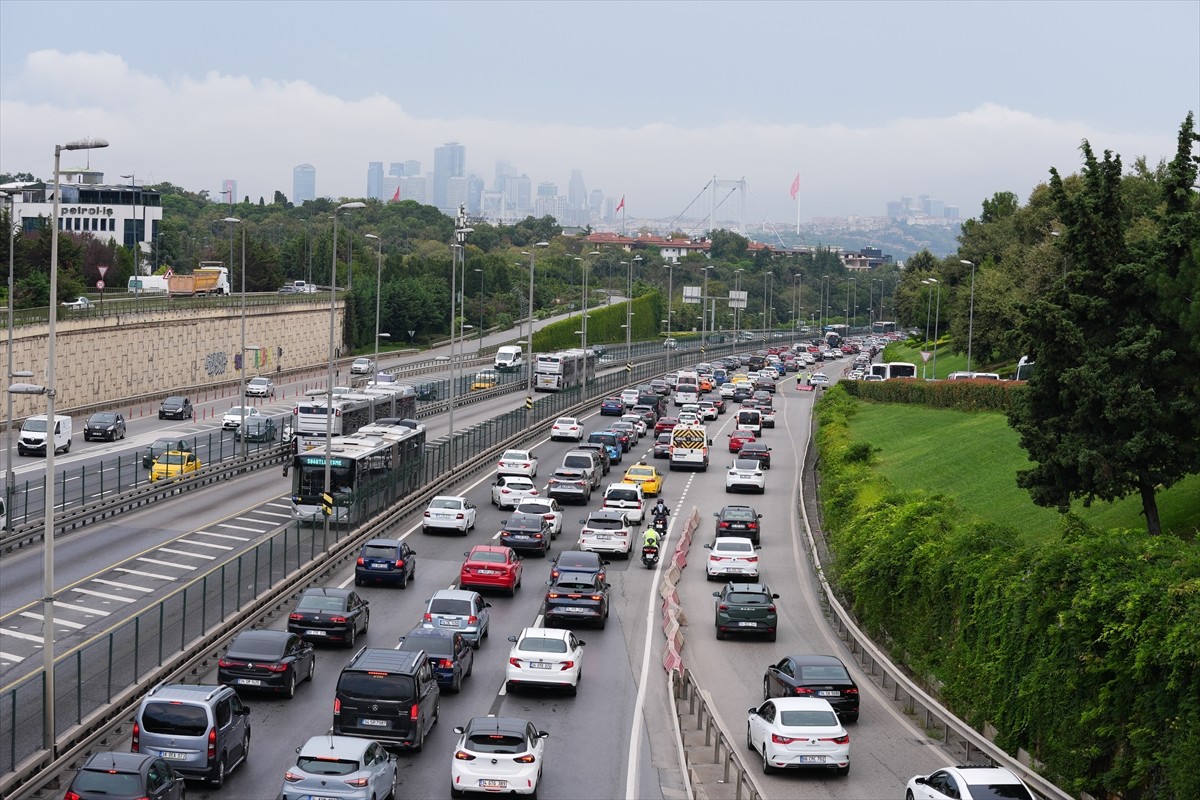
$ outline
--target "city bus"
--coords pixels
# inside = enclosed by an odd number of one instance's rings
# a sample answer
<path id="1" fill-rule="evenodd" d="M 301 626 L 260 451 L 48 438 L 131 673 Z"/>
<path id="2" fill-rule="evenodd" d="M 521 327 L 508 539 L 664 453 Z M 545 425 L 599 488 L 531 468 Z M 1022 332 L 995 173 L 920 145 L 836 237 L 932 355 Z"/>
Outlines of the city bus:
<path id="1" fill-rule="evenodd" d="M 888 362 L 884 363 L 875 363 L 870 365 L 871 370 L 870 374 L 879 376 L 886 380 L 898 378 L 915 378 L 917 370 L 916 365 L 908 362 Z"/>
<path id="2" fill-rule="evenodd" d="M 370 433 L 364 432 L 333 438 L 327 448 L 323 442 L 313 449 L 296 453 L 293 457 L 291 499 L 294 519 L 316 523 L 324 519 L 325 472 L 328 465 L 330 475 L 329 488 L 334 502 L 330 522 L 352 524 L 372 516 L 419 488 L 422 481 L 426 430 L 422 424 L 415 427 L 392 425 L 388 426 L 370 426 Z"/>
<path id="3" fill-rule="evenodd" d="M 893 333 L 897 331 L 897 323 L 893 321 L 876 321 L 872 323 L 872 333 L 878 335 Z"/>
<path id="4" fill-rule="evenodd" d="M 534 390 L 543 392 L 560 391 L 582 384 L 585 373 L 590 380 L 595 374 L 595 354 L 590 351 L 586 352 L 580 348 L 547 354 L 540 354 L 535 357 L 534 368 Z"/>
<path id="5" fill-rule="evenodd" d="M 411 386 L 399 385 L 394 387 L 370 387 L 357 392 L 338 395 L 333 400 L 332 436 L 336 437 L 354 434 L 362 427 L 382 418 L 416 418 L 416 392 Z M 299 439 L 298 450 L 310 449 L 324 443 L 327 432 L 328 405 L 326 391 L 312 390 L 293 409 L 292 432 Z"/>

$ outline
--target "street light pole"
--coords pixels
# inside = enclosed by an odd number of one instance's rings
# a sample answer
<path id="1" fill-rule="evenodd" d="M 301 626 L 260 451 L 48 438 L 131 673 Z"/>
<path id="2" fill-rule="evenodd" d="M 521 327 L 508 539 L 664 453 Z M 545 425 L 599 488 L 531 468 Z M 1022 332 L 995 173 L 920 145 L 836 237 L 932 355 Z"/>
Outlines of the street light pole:
<path id="1" fill-rule="evenodd" d="M 476 268 L 472 271 L 479 274 L 480 278 L 479 299 L 480 321 L 478 341 L 479 343 L 477 354 L 481 358 L 484 333 L 484 313 L 483 294 L 484 270 L 481 268 Z"/>
<path id="2" fill-rule="evenodd" d="M 587 394 L 588 362 L 587 330 L 588 320 L 588 280 L 589 262 L 585 260 L 583 264 L 582 287 L 582 323 L 581 328 L 582 344 L 581 348 L 584 352 L 584 371 L 581 394 L 581 398 L 586 398 Z M 590 251 L 587 256 L 592 257 L 600 255 L 599 251 Z"/>
<path id="3" fill-rule="evenodd" d="M 532 355 L 534 285 L 537 248 L 544 248 L 549 246 L 549 242 L 539 241 L 534 244 L 530 251 L 522 251 L 522 255 L 530 256 L 530 272 L 528 306 L 528 332 L 526 344 L 527 352 L 526 360 L 527 378 L 527 386 L 526 409 L 527 413 L 532 411 L 533 399 L 533 353 Z"/>
<path id="4" fill-rule="evenodd" d="M 802 273 L 793 273 L 793 309 L 792 313 L 793 335 L 793 340 L 798 334 L 801 307 L 799 299 L 800 295 L 800 284 L 802 280 Z"/>
<path id="5" fill-rule="evenodd" d="M 240 395 L 239 406 L 240 412 L 239 433 L 241 440 L 241 455 L 244 460 L 247 455 L 247 445 L 245 433 L 246 399 L 246 339 L 245 335 L 246 313 L 245 256 L 245 228 L 243 224 L 242 233 L 241 292 L 239 377 Z M 230 230 L 231 248 L 233 240 L 233 226 L 243 223 L 241 219 L 227 216 L 223 221 L 230 224 Z M 232 268 L 232 248 L 231 255 L 230 268 Z"/>
<path id="6" fill-rule="evenodd" d="M 666 321 L 667 327 L 667 338 L 670 339 L 672 332 L 672 318 L 673 312 L 672 308 L 673 300 L 673 264 L 667 262 L 664 266 L 668 272 L 668 278 L 669 284 L 667 306 L 667 317 Z"/>
<path id="7" fill-rule="evenodd" d="M 937 381 L 937 373 L 936 366 L 938 345 L 940 318 L 940 283 L 933 279 L 937 287 L 937 298 L 935 304 L 934 335 L 933 352 L 933 379 Z"/>
<path id="8" fill-rule="evenodd" d="M 960 260 L 961 265 L 971 265 L 971 280 L 970 299 L 969 322 L 967 364 L 967 372 L 971 372 L 972 368 L 972 352 L 973 330 L 973 307 L 975 276 L 975 269 L 976 265 L 972 262 L 967 260 Z"/>
<path id="9" fill-rule="evenodd" d="M 739 295 L 734 308 L 735 344 L 740 343 L 740 314 L 741 300 Z M 740 292 L 740 276 L 745 270 L 740 268 L 735 270 L 735 292 Z"/>
<path id="10" fill-rule="evenodd" d="M 701 354 L 703 358 L 705 352 L 708 336 L 708 324 L 709 320 L 708 305 L 709 301 L 707 288 L 709 272 L 715 267 L 711 266 L 702 267 L 703 278 L 702 295 L 701 299 L 702 323 Z"/>
<path id="11" fill-rule="evenodd" d="M 7 200 L 9 211 L 7 222 L 9 230 L 9 247 L 7 295 L 7 382 L 10 386 L 14 377 L 13 366 L 14 302 L 14 241 L 15 195 L 0 191 L 0 196 Z M 5 517 L 4 532 L 9 533 L 12 529 L 12 502 L 15 495 L 15 478 L 12 466 L 12 452 L 13 406 L 11 393 L 6 392 L 6 472 L 4 496 L 4 505 Z"/>
<path id="12" fill-rule="evenodd" d="M 366 233 L 365 238 L 377 240 L 377 275 L 375 317 L 374 348 L 374 353 L 372 365 L 372 372 L 377 374 L 379 369 L 379 341 L 381 337 L 380 328 L 382 251 L 382 240 L 380 236 L 370 233 Z M 375 405 L 371 405 L 371 421 L 374 422 Z M 375 374 L 370 381 L 377 382 Z"/>
<path id="13" fill-rule="evenodd" d="M 929 331 L 930 317 L 932 309 L 932 288 L 927 293 L 927 320 L 925 334 L 925 348 L 929 348 Z M 931 287 L 939 282 L 933 277 L 921 281 L 922 284 Z M 924 380 L 927 376 L 926 364 L 927 362 L 925 356 L 923 356 L 922 375 Z"/>
<path id="14" fill-rule="evenodd" d="M 326 444 L 323 489 L 324 494 L 330 494 L 332 489 L 331 479 L 332 439 L 334 387 L 335 336 L 336 292 L 337 285 L 336 273 L 338 236 L 337 231 L 338 211 L 366 208 L 364 202 L 347 202 L 336 207 L 333 216 L 333 227 L 329 326 L 328 349 L 328 383 L 326 397 Z M 330 515 L 325 515 L 325 535 L 327 539 Z"/>

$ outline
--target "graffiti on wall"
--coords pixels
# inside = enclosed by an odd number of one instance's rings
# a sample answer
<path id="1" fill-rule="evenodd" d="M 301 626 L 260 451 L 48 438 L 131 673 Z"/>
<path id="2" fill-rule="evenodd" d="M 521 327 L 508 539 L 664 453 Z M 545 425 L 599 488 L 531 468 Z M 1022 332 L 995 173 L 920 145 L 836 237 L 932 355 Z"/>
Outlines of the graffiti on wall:
<path id="1" fill-rule="evenodd" d="M 214 352 L 208 354 L 205 358 L 205 370 L 207 375 L 212 376 L 222 375 L 226 372 L 227 364 L 226 354 L 223 352 Z"/>

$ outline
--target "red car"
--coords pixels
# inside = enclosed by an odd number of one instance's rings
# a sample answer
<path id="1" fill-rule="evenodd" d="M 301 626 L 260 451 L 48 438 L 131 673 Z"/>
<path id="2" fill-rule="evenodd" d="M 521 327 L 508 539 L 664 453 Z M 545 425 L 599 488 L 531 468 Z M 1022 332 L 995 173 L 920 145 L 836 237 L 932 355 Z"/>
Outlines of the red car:
<path id="1" fill-rule="evenodd" d="M 739 452 L 744 444 L 757 441 L 755 435 L 748 431 L 735 431 L 729 435 L 729 452 L 735 453 Z"/>
<path id="2" fill-rule="evenodd" d="M 666 416 L 659 419 L 655 425 L 655 433 L 670 432 L 678 423 L 678 419 L 675 417 Z"/>
<path id="3" fill-rule="evenodd" d="M 512 597 L 522 583 L 522 561 L 512 548 L 502 545 L 479 544 L 466 554 L 466 559 L 460 570 L 460 588 L 504 588 Z"/>

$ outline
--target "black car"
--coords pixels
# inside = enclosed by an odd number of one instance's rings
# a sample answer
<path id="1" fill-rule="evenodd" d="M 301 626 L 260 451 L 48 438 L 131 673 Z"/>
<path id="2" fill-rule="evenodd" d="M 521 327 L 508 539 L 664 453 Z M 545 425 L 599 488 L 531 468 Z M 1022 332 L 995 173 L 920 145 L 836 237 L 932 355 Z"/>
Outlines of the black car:
<path id="1" fill-rule="evenodd" d="M 768 667 L 763 679 L 763 700 L 775 697 L 816 697 L 828 701 L 837 713 L 841 722 L 856 722 L 859 718 L 860 700 L 859 689 L 841 660 L 834 656 L 826 655 L 797 655 L 786 657 Z"/>
<path id="2" fill-rule="evenodd" d="M 771 448 L 760 440 L 743 444 L 738 454 L 738 458 L 753 459 L 758 461 L 763 469 L 770 469 L 771 465 Z"/>
<path id="3" fill-rule="evenodd" d="M 562 622 L 572 627 L 578 621 L 592 622 L 600 628 L 605 628 L 609 611 L 609 586 L 605 579 L 594 573 L 561 570 L 557 577 L 547 581 L 548 588 L 545 600 L 544 622 L 549 627 Z"/>
<path id="4" fill-rule="evenodd" d="M 503 527 L 499 537 L 499 543 L 518 551 L 536 551 L 544 557 L 550 549 L 552 537 L 551 523 L 542 514 L 522 513 L 514 513 L 510 518 L 502 523 Z"/>
<path id="5" fill-rule="evenodd" d="M 420 751 L 438 717 L 440 701 L 440 689 L 425 652 L 403 652 L 390 648 L 384 649 L 362 648 L 340 672 L 335 690 L 332 732 L 336 735 L 356 736 L 376 740 L 391 748 Z"/>
<path id="6" fill-rule="evenodd" d="M 244 426 L 240 426 L 234 432 L 234 438 L 237 442 L 244 438 L 248 442 L 259 442 L 268 443 L 276 441 L 278 437 L 278 427 L 273 419 L 263 416 L 247 417 Z"/>
<path id="7" fill-rule="evenodd" d="M 158 419 L 165 419 L 170 418 L 179 419 L 194 419 L 194 409 L 189 399 L 181 396 L 172 396 L 166 398 L 161 404 L 158 413 Z"/>
<path id="8" fill-rule="evenodd" d="M 653 446 L 653 458 L 669 458 L 672 434 L 669 431 L 664 433 L 659 433 Z"/>
<path id="9" fill-rule="evenodd" d="M 598 575 L 602 579 L 606 579 L 606 567 L 610 562 L 596 553 L 577 550 L 571 550 L 562 552 L 552 563 L 551 578 L 555 579 L 563 572 L 585 573 Z"/>
<path id="10" fill-rule="evenodd" d="M 716 519 L 715 536 L 738 536 L 748 538 L 756 545 L 760 544 L 760 523 L 761 516 L 752 506 L 736 505 L 727 505 L 713 515 Z"/>
<path id="11" fill-rule="evenodd" d="M 360 586 L 366 583 L 382 583 L 397 584 L 402 589 L 406 589 L 409 581 L 415 578 L 417 559 L 415 551 L 405 542 L 400 540 L 379 538 L 370 540 L 363 544 L 355 565 L 355 585 Z"/>
<path id="12" fill-rule="evenodd" d="M 398 650 L 402 652 L 425 652 L 439 687 L 447 688 L 454 693 L 460 692 L 463 680 L 473 672 L 474 649 L 460 632 L 450 630 L 417 626 L 399 640 Z"/>
<path id="13" fill-rule="evenodd" d="M 113 441 L 126 438 L 126 421 L 122 414 L 115 412 L 98 412 L 91 415 L 85 423 L 83 433 L 85 442 L 95 439 Z"/>
<path id="14" fill-rule="evenodd" d="M 128 752 L 99 752 L 90 756 L 74 777 L 65 795 L 73 800 L 133 800 L 137 798 L 152 798 L 156 800 L 183 800 L 185 793 L 184 777 L 175 771 L 165 759 L 156 755 Z"/>
<path id="15" fill-rule="evenodd" d="M 235 687 L 239 692 L 247 690 L 282 692 L 289 698 L 294 696 L 297 683 L 303 680 L 312 681 L 315 669 L 315 653 L 313 645 L 294 633 L 275 630 L 249 630 L 241 633 L 232 641 L 226 653 L 218 662 L 218 683 Z"/>
<path id="16" fill-rule="evenodd" d="M 720 396 L 719 392 L 710 392 L 702 397 L 703 400 L 711 401 L 721 416 L 727 412 L 727 406 L 725 400 Z"/>
<path id="17" fill-rule="evenodd" d="M 310 588 L 303 592 L 288 619 L 287 630 L 309 641 L 338 641 L 352 648 L 358 633 L 366 634 L 369 626 L 369 603 L 352 590 L 333 588 Z"/>
<path id="18" fill-rule="evenodd" d="M 671 390 L 670 385 L 666 380 L 661 378 L 659 379 L 655 379 L 650 382 L 650 386 L 655 393 L 661 396 L 669 396 Z"/>
<path id="19" fill-rule="evenodd" d="M 192 445 L 185 440 L 157 439 L 144 449 L 142 456 L 142 466 L 148 469 L 153 465 L 154 461 L 167 452 L 171 451 L 186 452 L 192 452 Z"/>

